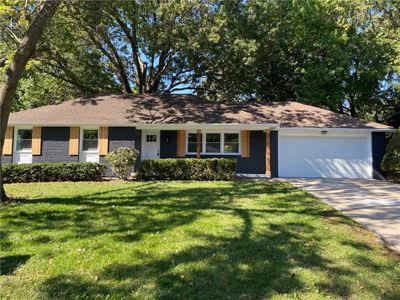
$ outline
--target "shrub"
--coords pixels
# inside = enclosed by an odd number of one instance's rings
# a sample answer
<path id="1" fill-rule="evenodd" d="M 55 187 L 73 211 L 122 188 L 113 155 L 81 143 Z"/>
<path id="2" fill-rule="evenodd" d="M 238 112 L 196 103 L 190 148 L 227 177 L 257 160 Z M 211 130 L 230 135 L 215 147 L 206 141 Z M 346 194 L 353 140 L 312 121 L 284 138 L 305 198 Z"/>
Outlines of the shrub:
<path id="1" fill-rule="evenodd" d="M 106 167 L 104 164 L 94 163 L 35 163 L 31 164 L 4 164 L 2 167 L 3 183 L 41 182 L 56 181 L 97 181 L 101 180 L 102 173 L 105 171 Z"/>
<path id="2" fill-rule="evenodd" d="M 388 179 L 398 181 L 400 181 L 400 130 L 398 130 L 391 139 L 387 147 L 386 153 L 382 161 L 381 167 L 382 167 L 383 172 L 387 175 Z"/>
<path id="3" fill-rule="evenodd" d="M 196 159 L 188 158 L 186 159 L 158 159 L 144 160 L 139 167 L 137 174 L 137 178 L 140 180 L 231 180 L 235 177 L 236 169 L 236 160 L 232 159 L 219 158 L 205 159 Z"/>
<path id="4" fill-rule="evenodd" d="M 126 147 L 121 147 L 107 154 L 105 157 L 109 164 L 113 173 L 120 179 L 127 180 L 130 175 L 132 167 L 135 165 L 139 153 L 138 150 Z"/>

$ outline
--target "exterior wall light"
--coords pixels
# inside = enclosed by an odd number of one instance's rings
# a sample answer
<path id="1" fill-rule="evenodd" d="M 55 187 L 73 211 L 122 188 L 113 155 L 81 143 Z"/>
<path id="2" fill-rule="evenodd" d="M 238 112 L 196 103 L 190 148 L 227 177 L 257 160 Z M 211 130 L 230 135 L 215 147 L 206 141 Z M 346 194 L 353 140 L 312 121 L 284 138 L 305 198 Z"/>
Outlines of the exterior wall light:
<path id="1" fill-rule="evenodd" d="M 322 133 L 321 134 L 325 135 L 329 132 L 325 130 L 324 130 L 320 132 Z"/>

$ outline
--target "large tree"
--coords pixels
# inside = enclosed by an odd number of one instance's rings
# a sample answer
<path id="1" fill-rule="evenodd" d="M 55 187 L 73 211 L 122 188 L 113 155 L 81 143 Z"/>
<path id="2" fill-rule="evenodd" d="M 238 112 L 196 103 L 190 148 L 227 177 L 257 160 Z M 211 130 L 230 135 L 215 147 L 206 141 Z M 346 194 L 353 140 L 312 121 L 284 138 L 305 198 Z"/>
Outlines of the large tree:
<path id="1" fill-rule="evenodd" d="M 386 102 L 385 94 L 397 80 L 395 75 L 399 70 L 399 3 L 392 0 L 368 1 L 370 0 L 336 1 L 308 0 L 304 1 L 255 0 L 223 5 L 222 12 L 226 16 L 224 26 L 219 29 L 220 43 L 209 54 L 207 63 L 211 69 L 201 85 L 204 95 L 210 98 L 282 100 L 290 99 L 312 104 L 354 116 L 372 118 L 380 103 Z"/>
<path id="2" fill-rule="evenodd" d="M 344 1 L 307 0 L 303 1 L 270 0 L 234 1 L 212 0 L 193 1 L 187 0 L 149 1 L 72 1 L 61 7 L 53 20 L 54 24 L 45 34 L 38 45 L 36 53 L 21 81 L 14 108 L 18 110 L 53 103 L 83 95 L 104 92 L 124 92 L 159 93 L 192 92 L 213 100 L 296 100 L 352 115 L 394 124 L 398 107 L 399 91 L 396 85 L 400 68 L 400 48 L 399 3 L 393 0 L 366 0 Z M 11 50 L 18 46 L 26 27 L 34 15 L 30 10 L 29 1 L 13 1 L 10 26 L 0 32 L 0 51 L 5 48 Z M 10 56 L 0 54 L 0 74 L 2 65 Z"/>
<path id="3" fill-rule="evenodd" d="M 89 84 L 90 76 L 82 77 L 77 74 L 76 67 L 70 68 L 79 63 L 83 69 L 91 65 L 96 61 L 101 63 L 100 67 L 106 72 L 113 75 L 119 90 L 123 92 L 154 93 L 162 92 L 170 93 L 187 86 L 193 87 L 205 76 L 204 72 L 199 72 L 197 55 L 208 40 L 214 23 L 213 19 L 216 11 L 218 1 L 208 0 L 201 1 L 179 0 L 160 1 L 154 0 L 146 1 L 81 1 L 73 2 L 60 10 L 55 22 L 56 24 L 48 34 L 61 38 L 53 39 L 43 47 L 41 62 L 43 71 L 87 91 L 93 85 Z M 63 52 L 66 46 L 67 53 Z M 62 20 L 58 26 L 58 20 Z M 76 59 L 80 55 L 82 59 Z"/>
<path id="4" fill-rule="evenodd" d="M 54 102 L 80 95 L 107 92 L 172 93 L 183 91 L 196 93 L 212 100 L 297 100 L 351 115 L 386 122 L 392 120 L 385 114 L 396 110 L 398 91 L 394 87 L 398 78 L 400 62 L 399 3 L 393 0 L 365 0 L 343 1 L 306 0 L 302 1 L 270 0 L 234 1 L 212 0 L 195 1 L 185 0 L 149 1 L 76 1 L 62 7 L 54 18 L 54 24 L 40 43 L 34 63 L 25 76 L 15 109 L 21 109 Z M 6 33 L 10 41 L 21 34 L 19 30 Z M 35 85 L 47 87 L 39 91 L 31 88 Z"/>
<path id="5" fill-rule="evenodd" d="M 37 45 L 35 54 L 27 65 L 20 81 L 19 86 L 12 109 L 17 110 L 27 109 L 43 105 L 55 103 L 85 95 L 104 92 L 120 91 L 112 73 L 107 71 L 101 52 L 87 46 L 84 39 L 86 35 L 83 30 L 79 30 L 78 24 L 74 20 L 67 12 L 67 2 L 63 3 L 57 11 L 52 21 L 53 25 L 45 31 Z M 0 77 L 4 76 L 6 64 L 11 59 L 29 26 L 32 22 L 37 12 L 40 1 L 6 1 L 0 10 L 0 58 Z"/>
<path id="6" fill-rule="evenodd" d="M 80 1 L 70 2 L 60 7 L 53 20 L 53 26 L 46 31 L 37 47 L 36 54 L 22 80 L 13 110 L 19 110 L 54 103 L 84 95 L 105 92 L 110 92 L 169 93 L 198 86 L 199 82 L 204 79 L 207 69 L 206 64 L 201 63 L 201 54 L 211 50 L 206 47 L 213 36 L 216 25 L 214 21 L 219 5 L 217 0 L 195 2 L 190 0 L 171 0 L 162 2 L 151 0 L 147 1 Z M 18 44 L 18 40 L 24 31 L 18 26 L 13 26 L 1 34 L 0 47 L 1 52 L 1 41 L 5 41 L 9 52 Z M 26 14 L 20 14 L 24 9 L 24 0 L 13 6 L 13 13 L 6 17 L 16 24 L 24 24 Z"/>
<path id="7" fill-rule="evenodd" d="M 1 158 L 4 141 L 4 137 L 13 100 L 19 81 L 29 60 L 35 52 L 36 45 L 52 17 L 60 4 L 61 0 L 48 0 L 42 3 L 35 19 L 29 27 L 25 35 L 21 41 L 12 59 L 10 64 L 7 68 L 4 75 L 4 80 L 0 88 L 0 156 Z M 6 201 L 7 197 L 4 190 L 3 185 L 1 169 L 1 160 L 0 162 L 0 202 Z"/>

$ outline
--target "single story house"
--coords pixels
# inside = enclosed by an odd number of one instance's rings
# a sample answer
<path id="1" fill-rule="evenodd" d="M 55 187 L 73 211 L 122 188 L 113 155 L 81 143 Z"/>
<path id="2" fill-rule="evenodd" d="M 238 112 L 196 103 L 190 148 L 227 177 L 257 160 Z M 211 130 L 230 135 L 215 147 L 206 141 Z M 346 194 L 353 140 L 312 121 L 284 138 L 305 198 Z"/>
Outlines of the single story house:
<path id="1" fill-rule="evenodd" d="M 350 117 L 319 108 L 291 101 L 277 102 L 249 102 L 233 103 L 211 102 L 192 95 L 118 94 L 109 94 L 80 98 L 55 105 L 50 105 L 10 114 L 2 158 L 2 163 L 71 162 L 105 162 L 104 156 L 109 152 L 121 146 L 134 147 L 140 151 L 140 160 L 148 159 L 192 157 L 197 158 L 224 157 L 237 159 L 237 173 L 262 174 L 273 177 L 371 178 L 379 176 L 380 165 L 386 146 L 386 135 L 394 129 L 385 125 Z"/>

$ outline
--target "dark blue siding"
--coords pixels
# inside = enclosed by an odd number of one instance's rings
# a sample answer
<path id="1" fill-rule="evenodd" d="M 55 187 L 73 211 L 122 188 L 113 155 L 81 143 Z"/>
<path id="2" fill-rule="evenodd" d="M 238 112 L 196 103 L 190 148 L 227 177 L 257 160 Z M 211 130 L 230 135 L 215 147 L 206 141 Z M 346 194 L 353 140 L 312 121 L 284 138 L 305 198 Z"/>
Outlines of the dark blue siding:
<path id="1" fill-rule="evenodd" d="M 133 127 L 109 127 L 108 132 L 108 141 L 109 139 L 108 151 L 110 152 L 120 147 L 125 147 L 134 148 L 139 150 L 139 156 L 137 160 L 137 167 L 140 163 L 141 139 L 141 130 L 137 130 Z M 111 176 L 112 173 L 106 161 L 104 156 L 100 156 L 100 162 L 106 164 L 107 166 L 106 176 Z"/>
<path id="2" fill-rule="evenodd" d="M 109 131 L 108 135 L 109 141 L 109 151 L 112 151 L 119 147 L 124 147 L 135 148 L 140 151 L 141 145 L 141 131 L 135 128 L 131 127 L 109 127 Z"/>
<path id="3" fill-rule="evenodd" d="M 376 179 L 384 179 L 381 169 L 381 163 L 384 155 L 386 151 L 387 142 L 386 139 L 386 133 L 382 132 L 372 132 L 372 148 L 373 170 L 373 177 Z"/>
<path id="4" fill-rule="evenodd" d="M 79 158 L 78 156 L 73 156 L 69 155 L 69 137 L 70 127 L 42 127 L 42 148 L 41 155 L 34 155 L 31 160 L 35 163 L 50 162 L 78 162 Z"/>
<path id="5" fill-rule="evenodd" d="M 262 131 L 250 131 L 250 157 L 246 158 L 238 157 L 238 166 L 237 171 L 238 173 L 257 174 L 265 174 L 266 168 L 265 152 L 266 146 L 266 133 Z"/>
<path id="6" fill-rule="evenodd" d="M 261 131 L 250 131 L 250 158 L 243 158 L 239 155 L 202 155 L 202 158 L 229 158 L 237 160 L 237 173 L 258 174 L 265 174 L 265 132 Z M 161 131 L 160 152 L 160 158 L 176 158 L 177 142 L 177 135 L 176 131 Z M 193 155 L 188 155 L 185 157 L 196 157 Z"/>
<path id="7" fill-rule="evenodd" d="M 38 156 L 34 155 L 32 159 L 34 163 L 47 162 L 79 162 L 79 156 L 69 156 L 69 135 L 70 127 L 42 127 L 42 154 Z M 141 131 L 131 127 L 109 127 L 109 151 L 112 151 L 119 147 L 131 147 L 140 150 L 141 148 Z M 1 161 L 5 163 L 12 162 L 12 156 L 4 156 Z M 107 164 L 104 156 L 100 156 L 100 162 Z M 111 171 L 108 167 L 105 175 L 112 175 Z M 138 164 L 140 161 L 140 156 L 138 159 Z"/>
<path id="8" fill-rule="evenodd" d="M 3 163 L 1 164 L 12 163 L 13 157 L 12 159 L 12 155 L 5 155 L 1 157 L 1 161 Z"/>

